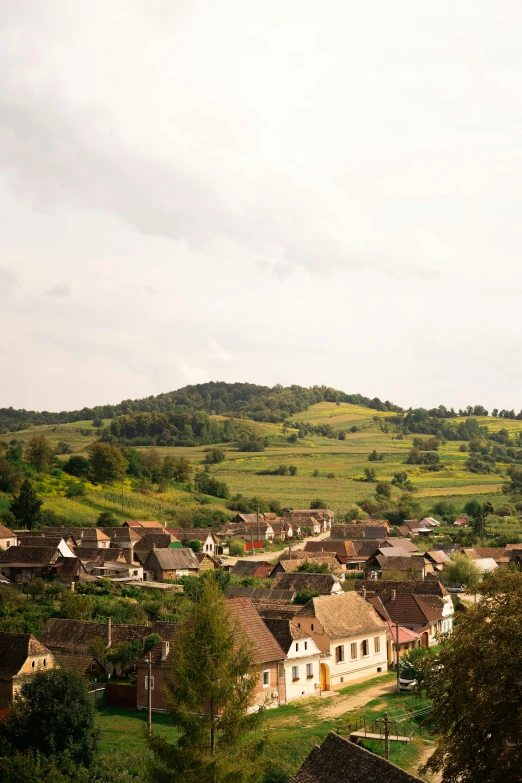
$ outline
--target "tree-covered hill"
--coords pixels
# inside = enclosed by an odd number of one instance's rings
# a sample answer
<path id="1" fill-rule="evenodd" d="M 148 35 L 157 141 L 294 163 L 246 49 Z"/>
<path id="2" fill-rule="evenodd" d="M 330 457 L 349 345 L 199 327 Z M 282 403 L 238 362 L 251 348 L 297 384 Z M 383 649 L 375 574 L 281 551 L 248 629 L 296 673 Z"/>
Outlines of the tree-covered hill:
<path id="1" fill-rule="evenodd" d="M 140 413 L 156 414 L 155 421 L 158 427 L 158 414 L 166 414 L 171 417 L 190 416 L 200 411 L 213 415 L 229 415 L 235 418 L 245 418 L 261 422 L 277 423 L 296 413 L 306 410 L 311 405 L 322 401 L 351 403 L 382 411 L 401 412 L 401 408 L 387 401 L 383 402 L 378 398 L 371 399 L 358 394 L 348 394 L 325 386 L 303 387 L 295 385 L 288 387 L 278 385 L 271 387 L 245 383 L 210 382 L 203 384 L 190 385 L 178 390 L 137 400 L 125 400 L 116 405 L 105 405 L 73 411 L 49 412 L 7 408 L 0 409 L 0 433 L 15 432 L 35 425 L 68 423 L 90 419 L 113 419 L 120 416 L 133 418 Z"/>

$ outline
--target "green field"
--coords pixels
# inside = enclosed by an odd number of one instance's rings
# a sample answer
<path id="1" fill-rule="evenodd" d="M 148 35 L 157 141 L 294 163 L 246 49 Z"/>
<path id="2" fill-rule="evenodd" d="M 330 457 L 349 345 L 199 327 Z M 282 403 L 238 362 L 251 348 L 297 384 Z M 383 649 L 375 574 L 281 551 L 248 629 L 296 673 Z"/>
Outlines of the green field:
<path id="1" fill-rule="evenodd" d="M 417 489 L 416 497 L 421 501 L 424 513 L 439 499 L 453 499 L 460 507 L 471 497 L 490 498 L 494 504 L 501 501 L 501 485 L 507 481 L 507 465 L 497 467 L 495 472 L 485 475 L 471 473 L 466 468 L 467 453 L 459 451 L 460 441 L 451 441 L 440 447 L 439 452 L 444 469 L 438 472 L 429 472 L 418 466 L 405 464 L 414 436 L 398 439 L 385 419 L 389 414 L 354 405 L 321 402 L 293 417 L 293 421 L 306 421 L 312 424 L 329 424 L 337 430 L 345 429 L 346 440 L 331 439 L 312 434 L 291 444 L 289 437 L 297 431 L 279 424 L 251 423 L 262 434 L 270 438 L 270 444 L 263 453 L 240 453 L 235 446 L 225 443 L 226 460 L 210 470 L 227 483 L 232 494 L 254 495 L 296 508 L 307 508 L 313 498 L 320 497 L 335 511 L 342 511 L 355 502 L 369 497 L 375 493 L 375 484 L 361 481 L 366 466 L 374 467 L 378 480 L 391 480 L 395 472 L 406 470 Z M 86 497 L 69 500 L 64 497 L 67 484 L 57 479 L 54 484 L 44 481 L 40 488 L 45 496 L 45 505 L 60 514 L 69 514 L 77 523 L 92 524 L 101 510 L 110 510 L 121 514 L 121 487 L 108 488 L 90 487 Z M 193 505 L 194 497 L 180 488 L 160 494 L 151 491 L 145 494 L 133 490 L 130 481 L 125 482 L 123 516 L 140 519 L 153 518 L 165 519 L 173 509 Z M 36 432 L 46 434 L 54 445 L 64 440 L 74 453 L 84 453 L 96 436 L 96 430 L 89 421 L 72 424 L 39 426 L 16 433 L 16 440 L 25 441 Z M 204 460 L 205 446 L 193 447 L 158 447 L 160 453 L 187 457 L 195 467 Z M 490 418 L 478 419 L 493 431 L 505 426 L 513 435 L 522 431 L 522 421 Z M 297 466 L 296 476 L 257 475 L 259 471 L 272 470 L 281 464 Z M 368 462 L 368 456 L 373 449 L 384 456 L 383 461 Z M 223 508 L 224 501 L 212 499 L 212 505 Z M 0 496 L 0 509 L 7 501 L 7 496 Z M 353 423 L 357 425 L 358 432 L 349 431 Z M 396 499 L 401 492 L 393 490 Z"/>

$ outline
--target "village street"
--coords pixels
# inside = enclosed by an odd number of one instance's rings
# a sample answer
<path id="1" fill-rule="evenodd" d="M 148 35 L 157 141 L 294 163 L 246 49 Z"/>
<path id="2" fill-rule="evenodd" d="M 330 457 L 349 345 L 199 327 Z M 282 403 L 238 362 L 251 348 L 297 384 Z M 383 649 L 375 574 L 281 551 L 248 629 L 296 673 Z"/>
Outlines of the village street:
<path id="1" fill-rule="evenodd" d="M 246 555 L 239 558 L 230 556 L 224 558 L 225 565 L 234 565 L 238 559 L 243 559 L 247 556 L 249 560 L 258 561 L 268 561 L 278 559 L 286 551 L 288 551 L 288 545 L 280 549 L 280 550 L 251 555 L 253 556 Z M 330 537 L 330 531 L 314 536 L 310 536 L 295 545 L 291 543 L 290 544 L 292 551 L 302 549 L 304 548 L 306 541 L 312 541 L 323 540 Z"/>

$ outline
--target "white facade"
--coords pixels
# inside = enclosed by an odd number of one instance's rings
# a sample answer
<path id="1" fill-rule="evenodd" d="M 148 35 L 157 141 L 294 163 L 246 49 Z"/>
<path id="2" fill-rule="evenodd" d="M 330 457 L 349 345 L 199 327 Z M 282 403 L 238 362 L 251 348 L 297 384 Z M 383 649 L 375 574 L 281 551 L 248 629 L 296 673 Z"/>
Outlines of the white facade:
<path id="1" fill-rule="evenodd" d="M 319 695 L 320 691 L 320 669 L 321 653 L 313 639 L 309 638 L 294 640 L 283 663 L 284 671 L 284 696 L 286 703 L 295 699 Z"/>
<path id="2" fill-rule="evenodd" d="M 7 550 L 7 549 L 17 545 L 17 539 L 16 535 L 12 535 L 14 536 L 0 537 L 0 549 Z"/>

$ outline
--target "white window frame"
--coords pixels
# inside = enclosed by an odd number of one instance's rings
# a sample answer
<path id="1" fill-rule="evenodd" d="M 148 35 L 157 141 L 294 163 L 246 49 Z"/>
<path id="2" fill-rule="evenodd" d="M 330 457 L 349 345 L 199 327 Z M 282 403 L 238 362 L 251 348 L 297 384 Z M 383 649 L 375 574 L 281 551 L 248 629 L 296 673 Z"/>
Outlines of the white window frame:
<path id="1" fill-rule="evenodd" d="M 374 654 L 380 654 L 381 650 L 381 646 L 380 643 L 381 641 L 379 636 L 375 637 L 374 638 Z"/>
<path id="2" fill-rule="evenodd" d="M 145 675 L 145 690 L 147 690 L 148 692 L 149 686 L 149 679 L 148 675 Z M 151 678 L 151 690 L 154 690 L 154 675 L 152 675 Z"/>
<path id="3" fill-rule="evenodd" d="M 294 682 L 299 680 L 300 678 L 299 666 L 297 665 L 293 665 L 292 668 L 292 681 Z"/>
<path id="4" fill-rule="evenodd" d="M 345 654 L 344 645 L 337 645 L 335 648 L 335 656 L 336 664 L 343 663 L 345 660 Z"/>
<path id="5" fill-rule="evenodd" d="M 269 670 L 264 670 L 262 673 L 262 682 L 263 688 L 269 688 L 270 686 L 270 670 L 268 669 Z M 268 681 L 266 683 L 265 680 L 265 676 Z"/>
<path id="6" fill-rule="evenodd" d="M 306 664 L 306 678 L 309 679 L 313 679 L 313 662 L 312 664 L 311 662 Z"/>

